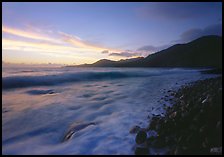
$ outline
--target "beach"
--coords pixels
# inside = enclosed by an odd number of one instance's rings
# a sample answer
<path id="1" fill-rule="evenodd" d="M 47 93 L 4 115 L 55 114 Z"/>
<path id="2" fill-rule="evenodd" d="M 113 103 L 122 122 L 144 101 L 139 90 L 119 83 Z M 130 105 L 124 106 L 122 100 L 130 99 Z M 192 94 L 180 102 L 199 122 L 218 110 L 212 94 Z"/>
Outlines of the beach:
<path id="1" fill-rule="evenodd" d="M 152 154 L 181 155 L 208 155 L 214 154 L 218 155 L 222 154 L 222 78 L 220 75 L 219 77 L 196 81 L 182 85 L 177 91 L 168 90 L 165 97 L 169 96 L 169 99 L 167 99 L 171 104 L 171 106 L 164 105 L 165 112 L 164 116 L 158 115 L 152 117 L 149 123 L 148 127 L 143 129 L 143 132 L 138 133 L 136 136 L 136 143 L 141 139 L 138 145 L 135 150 L 135 154 Z M 148 132 L 148 137 L 146 136 Z"/>

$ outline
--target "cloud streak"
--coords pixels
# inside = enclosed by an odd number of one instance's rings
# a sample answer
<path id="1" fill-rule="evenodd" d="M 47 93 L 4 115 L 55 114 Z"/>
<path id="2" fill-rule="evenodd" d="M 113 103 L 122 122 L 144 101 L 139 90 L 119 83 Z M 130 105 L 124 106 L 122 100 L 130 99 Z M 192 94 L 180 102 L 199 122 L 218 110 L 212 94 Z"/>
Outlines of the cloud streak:
<path id="1" fill-rule="evenodd" d="M 133 53 L 129 52 L 124 52 L 116 53 L 112 52 L 114 53 L 110 53 L 109 56 L 114 56 L 127 57 L 137 57 L 141 56 L 141 54 L 136 52 L 135 53 L 131 52 Z"/>
<path id="2" fill-rule="evenodd" d="M 217 24 L 215 25 L 210 25 L 206 27 L 203 29 L 197 28 L 193 28 L 188 30 L 184 32 L 180 35 L 180 39 L 175 41 L 176 42 L 188 42 L 203 36 L 210 35 L 217 35 L 221 36 L 222 34 L 222 24 Z"/>
<path id="3" fill-rule="evenodd" d="M 41 41 L 44 48 L 50 48 L 48 47 L 55 48 L 57 47 L 60 51 L 62 47 L 65 48 L 64 46 L 60 46 L 54 45 L 53 44 L 63 45 L 64 44 L 69 44 L 70 46 L 69 50 L 70 49 L 73 49 L 70 47 L 74 47 L 73 50 L 95 52 L 106 52 L 105 49 L 109 52 L 110 51 L 116 52 L 120 52 L 123 50 L 117 49 L 108 48 L 101 46 L 95 45 L 87 42 L 81 39 L 80 37 L 62 32 L 60 31 L 56 31 L 54 35 L 56 37 L 52 37 L 44 35 L 43 35 L 34 31 L 32 32 L 28 30 L 23 30 L 9 27 L 3 26 L 2 27 L 2 32 L 5 33 L 29 39 Z M 37 46 L 38 43 L 34 43 L 28 42 L 27 45 Z M 13 43 L 18 45 L 19 42 L 21 46 L 22 41 L 20 43 L 18 39 L 18 43 L 14 41 Z M 80 49 L 75 49 L 75 48 L 79 48 Z M 38 44 L 39 45 L 41 45 L 41 42 L 40 44 Z"/>
<path id="4" fill-rule="evenodd" d="M 97 51 L 101 52 L 105 50 L 106 49 L 108 50 L 106 51 L 110 51 L 117 52 L 121 51 L 123 50 L 108 48 L 101 46 L 95 45 L 82 40 L 82 39 L 76 36 L 64 33 L 65 32 L 59 32 L 60 36 L 61 34 L 62 40 L 75 46 L 81 47 Z"/>
<path id="5" fill-rule="evenodd" d="M 58 43 L 58 40 L 56 40 L 52 38 L 47 37 L 43 35 L 28 31 L 26 31 L 22 30 L 9 27 L 3 26 L 2 27 L 2 32 L 14 35 L 21 37 L 32 39 L 39 40 L 54 42 Z"/>
<path id="6" fill-rule="evenodd" d="M 164 45 L 160 46 L 146 45 L 147 46 L 143 46 L 137 49 L 137 51 L 144 52 L 152 53 L 160 51 L 169 47 L 170 46 L 172 45 Z"/>
<path id="7" fill-rule="evenodd" d="M 26 56 L 25 53 L 38 53 L 42 55 L 45 55 L 53 57 L 60 58 L 66 62 L 65 58 L 69 59 L 69 57 L 76 59 L 79 58 L 83 61 L 91 61 L 104 56 L 99 56 L 105 54 L 110 57 L 114 57 L 117 59 L 126 57 L 139 56 L 139 54 L 135 53 L 125 52 L 120 49 L 114 49 L 92 44 L 84 40 L 77 36 L 58 31 L 54 31 L 54 33 L 50 33 L 44 30 L 37 29 L 33 28 L 21 29 L 3 26 L 2 29 L 2 33 L 4 34 L 2 38 L 2 50 L 9 51 L 20 52 L 24 52 L 24 56 Z M 14 35 L 12 36 L 6 36 L 8 35 Z M 44 36 L 43 34 L 44 31 Z"/>

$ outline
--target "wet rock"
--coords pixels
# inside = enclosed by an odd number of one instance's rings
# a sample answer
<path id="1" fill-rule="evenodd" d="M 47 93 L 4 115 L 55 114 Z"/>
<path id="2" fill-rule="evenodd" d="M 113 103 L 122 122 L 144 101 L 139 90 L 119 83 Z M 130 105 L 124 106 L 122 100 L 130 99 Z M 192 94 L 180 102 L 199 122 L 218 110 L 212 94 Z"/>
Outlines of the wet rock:
<path id="1" fill-rule="evenodd" d="M 63 138 L 62 142 L 64 142 L 70 140 L 75 134 L 76 133 L 81 130 L 91 125 L 95 125 L 97 123 L 92 122 L 90 123 L 77 123 L 79 124 L 76 123 L 72 125 Z"/>
<path id="2" fill-rule="evenodd" d="M 213 154 L 221 155 L 222 153 L 222 147 L 214 147 L 210 149 L 210 153 Z"/>
<path id="3" fill-rule="evenodd" d="M 182 99 L 184 98 L 184 95 L 183 95 L 179 98 Z"/>
<path id="4" fill-rule="evenodd" d="M 209 98 L 208 95 L 202 102 L 202 104 L 207 103 Z"/>
<path id="5" fill-rule="evenodd" d="M 154 139 L 153 144 L 153 146 L 157 148 L 161 148 L 166 146 L 165 139 L 160 138 L 162 137 L 156 137 L 158 138 Z"/>
<path id="6" fill-rule="evenodd" d="M 152 145 L 153 141 L 154 143 L 155 137 L 153 136 L 149 136 L 151 137 L 147 138 L 146 143 L 148 146 Z"/>
<path id="7" fill-rule="evenodd" d="M 176 94 L 173 92 L 169 95 L 174 96 Z"/>
<path id="8" fill-rule="evenodd" d="M 222 133 L 222 93 L 218 89 L 222 87 L 221 77 L 215 78 L 198 81 L 195 83 L 187 84 L 181 87 L 175 94 L 173 98 L 176 101 L 172 101 L 172 106 L 166 106 L 166 110 L 165 117 L 158 116 L 154 115 L 151 119 L 147 132 L 150 131 L 155 131 L 158 133 L 157 136 L 151 137 L 150 133 L 146 141 L 142 140 L 141 144 L 150 148 L 162 149 L 165 147 L 170 149 L 166 152 L 169 154 L 201 154 L 221 154 L 222 144 L 222 139 L 221 141 Z M 167 99 L 165 96 L 165 100 Z M 172 92 L 168 93 L 171 94 Z"/>
<path id="9" fill-rule="evenodd" d="M 221 128 L 221 121 L 218 121 L 216 125 L 216 128 Z"/>
<path id="10" fill-rule="evenodd" d="M 136 147 L 135 151 L 135 155 L 148 155 L 149 153 L 149 149 L 146 147 Z"/>
<path id="11" fill-rule="evenodd" d="M 133 134 L 137 133 L 142 129 L 138 126 L 134 126 L 130 129 L 129 133 Z"/>
<path id="12" fill-rule="evenodd" d="M 172 119 L 176 117 L 177 113 L 176 111 L 172 113 L 169 115 L 169 118 L 173 118 Z"/>
<path id="13" fill-rule="evenodd" d="M 141 131 L 138 132 L 136 136 L 135 140 L 137 144 L 141 144 L 145 142 L 147 137 L 147 136 L 146 132 L 141 130 Z"/>

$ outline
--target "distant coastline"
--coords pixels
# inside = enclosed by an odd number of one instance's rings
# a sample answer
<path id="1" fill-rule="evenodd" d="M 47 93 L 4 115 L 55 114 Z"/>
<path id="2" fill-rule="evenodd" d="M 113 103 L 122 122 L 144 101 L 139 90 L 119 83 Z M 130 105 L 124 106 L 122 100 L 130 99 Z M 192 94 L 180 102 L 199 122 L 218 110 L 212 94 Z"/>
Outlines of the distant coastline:
<path id="1" fill-rule="evenodd" d="M 199 68 L 203 67 L 218 68 L 222 68 L 222 37 L 213 35 L 209 35 L 211 36 L 205 36 L 197 39 L 185 44 L 179 44 L 175 45 L 163 50 L 150 55 L 144 58 L 144 57 L 133 58 L 124 60 L 116 61 L 109 60 L 105 59 L 102 59 L 92 64 L 84 64 L 80 65 L 68 66 L 66 67 L 184 67 L 195 68 L 193 67 Z"/>

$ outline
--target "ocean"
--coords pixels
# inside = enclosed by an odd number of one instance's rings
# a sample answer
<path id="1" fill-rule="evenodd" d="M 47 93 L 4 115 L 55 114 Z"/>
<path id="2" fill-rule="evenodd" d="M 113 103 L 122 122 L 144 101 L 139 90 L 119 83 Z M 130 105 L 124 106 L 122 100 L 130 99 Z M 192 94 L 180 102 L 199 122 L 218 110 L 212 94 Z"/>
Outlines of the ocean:
<path id="1" fill-rule="evenodd" d="M 31 67 L 23 66 L 11 67 L 3 66 L 2 79 L 2 154 L 101 154 L 134 154 L 135 140 L 135 135 L 128 132 L 134 126 L 147 127 L 149 121 L 152 114 L 163 114 L 163 104 L 168 102 L 161 102 L 161 97 L 165 96 L 164 91 L 177 89 L 182 85 L 186 83 L 215 76 L 210 74 L 200 74 L 201 69 L 167 68 L 85 68 L 63 67 Z M 70 133 L 68 140 L 64 140 L 67 133 Z M 74 131 L 73 127 L 78 125 Z"/>

